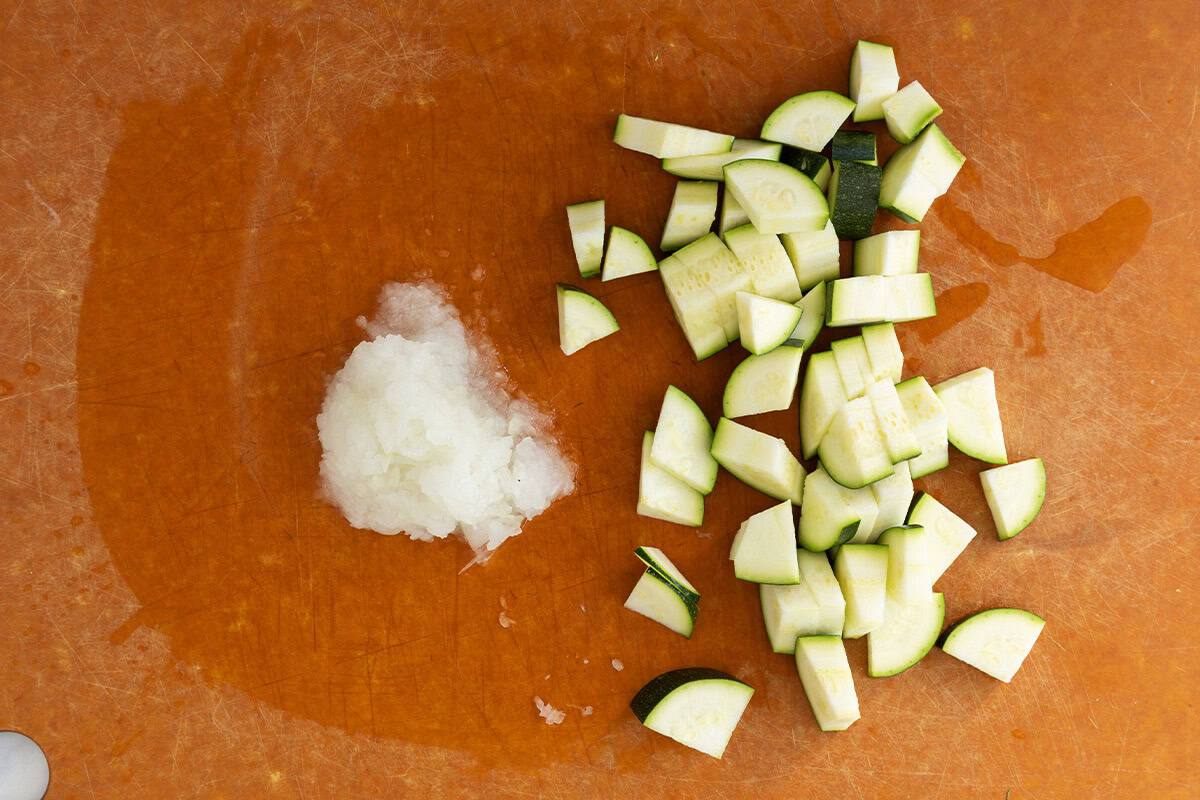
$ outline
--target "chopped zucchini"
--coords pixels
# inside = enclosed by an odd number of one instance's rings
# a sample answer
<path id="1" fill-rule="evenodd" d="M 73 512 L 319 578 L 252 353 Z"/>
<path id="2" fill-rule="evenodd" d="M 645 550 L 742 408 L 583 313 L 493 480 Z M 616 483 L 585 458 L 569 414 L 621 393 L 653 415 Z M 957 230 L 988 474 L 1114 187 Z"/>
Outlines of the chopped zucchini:
<path id="1" fill-rule="evenodd" d="M 589 278 L 600 274 L 604 245 L 605 230 L 604 199 L 568 205 L 566 209 L 573 247 L 581 277 Z"/>
<path id="2" fill-rule="evenodd" d="M 621 114 L 617 119 L 613 139 L 615 143 L 625 148 L 663 159 L 726 152 L 730 151 L 735 137 L 692 127 Z"/>
<path id="3" fill-rule="evenodd" d="M 881 233 L 857 240 L 854 245 L 853 262 L 853 274 L 857 276 L 876 275 L 896 275 L 917 273 L 918 269 L 918 256 L 920 236 L 920 230 L 896 230 Z"/>
<path id="4" fill-rule="evenodd" d="M 736 160 L 752 158 L 779 161 L 782 145 L 750 139 L 735 139 L 730 151 L 705 155 L 700 155 L 663 159 L 662 166 L 665 171 L 678 177 L 687 179 L 709 181 L 723 181 L 723 166 Z"/>
<path id="5" fill-rule="evenodd" d="M 676 187 L 663 232 L 660 248 L 665 252 L 673 251 L 705 235 L 711 228 L 715 220 L 718 201 L 719 184 L 711 181 L 678 181 Z"/>
<path id="6" fill-rule="evenodd" d="M 1013 537 L 1029 526 L 1040 511 L 1045 498 L 1046 480 L 1044 465 L 1040 457 L 982 471 L 979 478 L 1000 539 L 1005 540 Z"/>
<path id="7" fill-rule="evenodd" d="M 795 396 L 803 348 L 784 345 L 762 355 L 750 355 L 733 370 L 726 384 L 723 399 L 723 416 L 730 418 L 783 410 L 790 407 Z"/>
<path id="8" fill-rule="evenodd" d="M 618 331 L 620 327 L 611 313 L 602 302 L 578 287 L 560 283 L 556 287 L 559 324 L 560 348 L 564 354 L 571 355 L 591 343 Z"/>
<path id="9" fill-rule="evenodd" d="M 712 445 L 712 454 L 719 464 L 744 483 L 778 500 L 789 500 L 796 505 L 800 505 L 806 471 L 781 439 L 755 430 L 722 417 L 718 423 Z"/>
<path id="10" fill-rule="evenodd" d="M 942 113 L 942 109 L 918 81 L 914 81 L 883 101 L 881 105 L 889 133 L 897 141 L 903 144 L 909 143 L 934 119 Z"/>
<path id="11" fill-rule="evenodd" d="M 858 122 L 884 119 L 882 102 L 896 93 L 899 83 L 899 77 L 893 49 L 889 46 L 859 39 L 851 56 L 849 86 L 849 95 L 855 102 L 853 121 Z"/>
<path id="12" fill-rule="evenodd" d="M 788 99 L 773 111 L 762 124 L 761 138 L 817 152 L 823 150 L 838 129 L 856 107 L 854 101 L 835 92 L 822 90 L 804 93 Z"/>
<path id="13" fill-rule="evenodd" d="M 765 234 L 817 231 L 823 229 L 829 217 L 828 205 L 824 196 L 815 183 L 801 172 L 780 162 L 756 160 L 740 160 L 725 166 L 725 181 L 757 230 Z"/>
<path id="14" fill-rule="evenodd" d="M 830 218 L 840 239 L 858 240 L 869 235 L 875 219 L 883 171 L 877 165 L 855 161 L 844 161 L 834 160 L 832 176 L 828 188 L 828 205 Z"/>
<path id="15" fill-rule="evenodd" d="M 780 234 L 780 238 L 793 267 L 799 285 L 805 292 L 820 283 L 838 278 L 840 273 L 840 256 L 838 236 L 831 221 L 827 221 L 825 227 L 818 231 Z"/>
<path id="16" fill-rule="evenodd" d="M 635 233 L 619 226 L 612 226 L 609 236 L 608 245 L 603 258 L 602 280 L 609 280 L 652 271 L 658 268 L 655 257 L 643 239 Z"/>

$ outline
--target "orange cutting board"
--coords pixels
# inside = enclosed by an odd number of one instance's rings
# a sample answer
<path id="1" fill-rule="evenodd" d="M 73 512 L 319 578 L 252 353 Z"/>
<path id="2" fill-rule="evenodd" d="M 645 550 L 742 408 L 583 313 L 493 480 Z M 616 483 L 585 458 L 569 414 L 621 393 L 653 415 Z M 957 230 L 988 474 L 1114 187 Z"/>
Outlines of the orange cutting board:
<path id="1" fill-rule="evenodd" d="M 221 1 L 174 11 L 139 4 L 7 3 L 0 11 L 0 309 L 0 507 L 4 544 L 0 589 L 0 726 L 31 734 L 49 754 L 53 798 L 434 797 L 1189 798 L 1200 792 L 1195 606 L 1200 447 L 1196 270 L 1197 12 L 1193 2 L 747 3 L 306 3 L 272 6 Z M 864 640 L 847 642 L 863 718 L 844 734 L 818 731 L 789 658 L 768 652 L 754 586 L 734 580 L 726 554 L 738 523 L 773 502 L 722 473 L 698 531 L 635 515 L 640 432 L 654 424 L 665 385 L 680 385 L 715 419 L 737 346 L 696 365 L 654 274 L 585 284 L 617 315 L 622 331 L 568 358 L 558 348 L 553 283 L 578 280 L 563 205 L 604 197 L 609 220 L 657 242 L 675 183 L 652 159 L 611 144 L 612 122 L 623 111 L 754 137 L 765 114 L 793 93 L 845 88 L 851 47 L 859 37 L 895 45 L 902 81 L 920 80 L 946 110 L 937 122 L 969 162 L 921 225 L 921 266 L 933 274 L 940 316 L 899 327 L 908 374 L 938 381 L 980 365 L 994 368 L 1010 457 L 1045 459 L 1050 491 L 1038 521 L 1013 541 L 998 542 L 976 476 L 983 465 L 955 452 L 948 469 L 918 481 L 981 532 L 939 583 L 951 620 L 996 604 L 1027 608 L 1047 618 L 1045 632 L 1013 683 L 1004 685 L 937 651 L 898 678 L 866 678 Z M 419 543 L 352 529 L 318 494 L 316 417 L 326 382 L 356 343 L 385 281 L 420 279 L 443 284 L 471 327 L 489 337 L 515 386 L 554 415 L 554 431 L 579 469 L 578 486 L 482 565 L 459 573 L 471 554 L 460 542 Z M 626 703 L 656 673 L 686 665 L 723 668 L 757 691 L 721 762 L 643 730 Z M 620 607 L 641 569 L 632 552 L 639 543 L 661 546 L 702 591 L 701 615 L 690 642 Z M 796 408 L 750 420 L 797 447 Z M 566 712 L 562 725 L 544 724 L 535 696 Z M 881 213 L 877 229 L 905 226 Z"/>

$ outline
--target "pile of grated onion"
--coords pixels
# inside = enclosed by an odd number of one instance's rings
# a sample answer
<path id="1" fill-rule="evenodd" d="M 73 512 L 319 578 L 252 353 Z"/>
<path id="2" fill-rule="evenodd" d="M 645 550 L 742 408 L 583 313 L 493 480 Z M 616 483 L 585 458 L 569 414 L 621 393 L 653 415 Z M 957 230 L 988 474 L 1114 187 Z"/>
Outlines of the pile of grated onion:
<path id="1" fill-rule="evenodd" d="M 459 532 L 480 560 L 521 529 L 521 525 L 573 489 L 575 467 L 559 450 L 548 430 L 549 420 L 531 401 L 512 395 L 489 341 L 469 333 L 443 290 L 431 283 L 389 283 L 383 288 L 375 318 L 357 320 L 370 338 L 356 346 L 341 370 L 330 381 L 317 423 L 323 451 L 320 467 L 323 491 L 353 526 L 391 535 L 404 532 L 416 540 L 431 540 Z"/>

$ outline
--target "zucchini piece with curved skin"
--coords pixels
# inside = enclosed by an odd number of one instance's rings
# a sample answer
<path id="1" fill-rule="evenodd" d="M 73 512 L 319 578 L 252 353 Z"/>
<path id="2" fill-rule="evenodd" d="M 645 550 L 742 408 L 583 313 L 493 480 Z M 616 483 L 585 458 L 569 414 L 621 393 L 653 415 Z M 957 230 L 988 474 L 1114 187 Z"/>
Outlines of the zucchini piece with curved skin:
<path id="1" fill-rule="evenodd" d="M 735 296 L 737 291 L 751 291 L 751 277 L 744 272 L 736 257 L 715 233 L 709 233 L 677 251 L 674 255 L 691 270 L 693 278 L 709 288 L 717 300 L 721 323 L 727 341 L 732 342 L 738 340 L 739 332 Z"/>
<path id="2" fill-rule="evenodd" d="M 698 602 L 699 592 L 696 588 L 671 561 L 661 549 L 649 546 L 640 546 L 635 549 L 635 556 L 645 564 L 647 568 L 656 573 L 664 580 L 691 594 L 695 594 Z"/>
<path id="3" fill-rule="evenodd" d="M 966 159 L 950 142 L 935 123 L 931 123 L 913 141 L 897 150 L 884 166 L 880 191 L 879 206 L 889 211 L 906 222 L 919 223 L 934 201 L 946 192 Z"/>
<path id="4" fill-rule="evenodd" d="M 720 759 L 755 690 L 724 672 L 707 668 L 684 668 L 670 671 L 659 675 L 642 687 L 630 702 L 631 710 L 643 725 L 686 746 Z"/>
<path id="5" fill-rule="evenodd" d="M 935 583 L 977 534 L 975 529 L 928 493 L 919 492 L 907 517 L 908 524 L 921 525 L 926 530 L 926 543 L 931 581 Z"/>
<path id="6" fill-rule="evenodd" d="M 738 323 L 741 344 L 747 350 L 756 355 L 762 355 L 773 350 L 782 344 L 791 334 L 802 315 L 802 310 L 794 304 L 746 292 L 738 291 L 735 296 L 738 314 Z"/>
<path id="7" fill-rule="evenodd" d="M 847 488 L 857 489 L 893 474 L 894 466 L 887 452 L 869 400 L 865 397 L 858 397 L 848 401 L 836 415 L 818 446 L 818 457 L 830 477 Z"/>
<path id="8" fill-rule="evenodd" d="M 581 277 L 589 278 L 600 274 L 604 249 L 605 229 L 604 199 L 566 205 L 566 210 L 573 248 Z"/>
<path id="9" fill-rule="evenodd" d="M 713 430 L 699 406 L 685 392 L 670 384 L 665 393 L 657 423 L 650 458 L 654 464 L 697 491 L 706 495 L 711 492 L 716 480 L 718 467 L 710 452 Z"/>
<path id="10" fill-rule="evenodd" d="M 889 46 L 863 40 L 859 40 L 856 44 L 850 61 L 849 95 L 856 103 L 853 115 L 854 122 L 879 120 L 884 118 L 882 102 L 896 93 L 899 83 L 899 76 L 893 49 Z"/>
<path id="11" fill-rule="evenodd" d="M 625 608 L 648 618 L 687 638 L 691 637 L 698 611 L 699 595 L 683 591 L 676 585 L 666 580 L 658 573 L 651 569 L 645 569 L 624 603 Z"/>
<path id="12" fill-rule="evenodd" d="M 941 646 L 944 652 L 1003 682 L 1010 682 L 1031 650 L 1045 625 L 1045 619 L 1026 610 L 1013 608 L 996 608 L 978 612 L 964 619 L 950 629 Z"/>
<path id="13" fill-rule="evenodd" d="M 830 218 L 840 239 L 858 240 L 869 235 L 875 219 L 883 171 L 877 165 L 855 161 L 842 161 L 834 160 L 833 171 L 828 188 L 828 203 Z"/>
<path id="14" fill-rule="evenodd" d="M 620 114 L 615 125 L 613 141 L 624 148 L 647 154 L 662 159 L 727 152 L 731 149 L 734 140 L 732 136 L 683 125 Z"/>
<path id="15" fill-rule="evenodd" d="M 571 355 L 591 343 L 618 331 L 620 327 L 611 313 L 602 302 L 580 288 L 568 284 L 558 283 L 556 289 L 559 323 L 560 348 L 565 355 Z"/>
<path id="16" fill-rule="evenodd" d="M 795 659 L 798 673 L 808 701 L 821 731 L 838 731 L 845 730 L 861 717 L 851 671 L 841 636 L 798 637 L 795 647 Z"/>
<path id="17" fill-rule="evenodd" d="M 817 152 L 822 151 L 855 107 L 854 101 L 836 92 L 821 90 L 804 93 L 791 97 L 770 113 L 764 122 L 761 131 L 761 138 L 768 141 L 774 141 Z"/>
<path id="18" fill-rule="evenodd" d="M 662 163 L 663 170 L 680 178 L 709 181 L 723 181 L 723 167 L 732 161 L 752 158 L 779 161 L 782 146 L 777 143 L 772 143 L 751 139 L 735 139 L 729 152 L 664 159 Z"/>
<path id="19" fill-rule="evenodd" d="M 820 552 L 828 550 L 853 539 L 861 527 L 862 517 L 856 509 L 852 491 L 834 481 L 819 465 L 805 480 L 798 530 L 799 543 L 806 550 Z"/>
<path id="20" fill-rule="evenodd" d="M 764 584 L 798 584 L 802 578 L 796 557 L 796 527 L 793 519 L 791 502 L 784 501 L 753 515 L 742 523 L 733 540 L 730 551 L 730 558 L 734 564 L 734 574 L 738 579 Z"/>
<path id="21" fill-rule="evenodd" d="M 673 251 L 705 235 L 711 228 L 715 220 L 720 186 L 714 181 L 681 181 L 677 182 L 672 201 L 664 227 L 660 247 L 663 252 Z"/>
<path id="22" fill-rule="evenodd" d="M 882 102 L 881 105 L 889 133 L 898 142 L 905 144 L 910 142 L 934 119 L 942 113 L 942 109 L 918 81 L 913 81 Z"/>
<path id="23" fill-rule="evenodd" d="M 966 455 L 992 464 L 1006 464 L 1007 456 L 995 390 L 994 373 L 989 368 L 983 367 L 954 377 L 933 386 L 933 390 L 946 409 L 948 420 L 948 441 Z"/>
<path id="24" fill-rule="evenodd" d="M 872 677 L 889 677 L 904 672 L 925 657 L 937 641 L 945 616 L 945 602 L 943 593 L 930 593 L 912 601 L 899 601 L 889 593 L 885 599 L 884 622 L 868 634 L 868 674 Z"/>
<path id="25" fill-rule="evenodd" d="M 833 137 L 831 144 L 831 157 L 834 162 L 841 161 L 854 161 L 877 166 L 877 158 L 876 139 L 874 133 L 868 131 L 854 130 L 839 130 Z"/>
<path id="26" fill-rule="evenodd" d="M 1001 540 L 1012 538 L 1031 524 L 1043 505 L 1046 489 L 1046 476 L 1043 462 L 1039 457 L 980 472 L 980 478 L 986 499 Z"/>
<path id="27" fill-rule="evenodd" d="M 643 438 L 637 511 L 640 515 L 697 528 L 702 523 L 704 510 L 704 495 L 652 463 L 650 456 L 654 441 L 654 433 L 646 431 Z"/>
<path id="28" fill-rule="evenodd" d="M 813 457 L 830 424 L 841 408 L 849 400 L 832 351 L 822 351 L 811 355 L 806 370 L 799 399 L 799 424 L 802 456 L 806 459 Z"/>
<path id="29" fill-rule="evenodd" d="M 719 421 L 714 435 L 711 453 L 719 464 L 744 483 L 778 500 L 789 500 L 795 505 L 800 505 L 806 471 L 782 439 L 757 431 L 723 417 Z"/>
<path id="30" fill-rule="evenodd" d="M 762 355 L 750 355 L 733 370 L 726 385 L 723 398 L 723 415 L 728 418 L 784 410 L 790 407 L 794 399 L 803 349 L 784 345 Z"/>
<path id="31" fill-rule="evenodd" d="M 829 217 L 828 205 L 825 197 L 814 182 L 798 170 L 779 162 L 756 160 L 740 160 L 725 166 L 725 181 L 757 230 L 764 234 L 816 231 L 823 229 Z"/>
<path id="32" fill-rule="evenodd" d="M 603 259 L 602 280 L 606 281 L 628 276 L 658 270 L 658 264 L 650 248 L 640 236 L 633 232 L 618 226 L 612 226 Z"/>

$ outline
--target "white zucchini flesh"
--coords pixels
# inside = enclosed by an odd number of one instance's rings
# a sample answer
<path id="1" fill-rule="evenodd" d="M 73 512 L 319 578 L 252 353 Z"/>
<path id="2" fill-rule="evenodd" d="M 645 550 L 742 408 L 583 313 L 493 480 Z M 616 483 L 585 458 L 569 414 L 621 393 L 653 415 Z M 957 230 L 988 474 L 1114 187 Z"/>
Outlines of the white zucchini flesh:
<path id="1" fill-rule="evenodd" d="M 824 553 L 816 553 L 801 549 L 795 551 L 799 566 L 801 581 L 808 587 L 819 610 L 818 624 L 822 630 L 839 636 L 844 626 L 846 603 L 829 561 Z"/>
<path id="2" fill-rule="evenodd" d="M 880 510 L 872 488 L 879 480 L 869 485 L 856 489 L 845 489 L 848 500 L 855 513 L 860 519 L 860 524 L 854 536 L 849 541 L 853 543 L 867 543 L 870 539 L 870 535 L 876 526 Z"/>
<path id="3" fill-rule="evenodd" d="M 932 649 L 940 633 L 945 615 L 945 597 L 939 593 L 931 593 L 911 601 L 899 601 L 889 593 L 885 600 L 884 622 L 868 634 L 868 674 L 872 677 L 887 677 L 901 673 L 917 663 Z"/>
<path id="4" fill-rule="evenodd" d="M 893 474 L 894 466 L 887 452 L 869 400 L 863 396 L 848 401 L 837 413 L 818 446 L 817 454 L 827 473 L 837 482 L 848 488 L 857 489 Z"/>
<path id="5" fill-rule="evenodd" d="M 698 527 L 703 521 L 704 495 L 652 463 L 650 456 L 655 435 L 647 430 L 644 434 L 639 481 L 638 514 L 649 517 L 692 527 Z"/>
<path id="6" fill-rule="evenodd" d="M 605 224 L 604 199 L 568 205 L 566 209 L 573 247 L 581 277 L 590 278 L 600 273 L 604 248 Z"/>
<path id="7" fill-rule="evenodd" d="M 749 216 L 735 198 L 726 184 L 722 193 L 720 216 L 718 224 L 718 231 L 722 236 L 732 229 L 751 223 Z"/>
<path id="8" fill-rule="evenodd" d="M 755 294 L 791 303 L 800 300 L 803 294 L 790 260 L 784 247 L 777 235 L 759 233 L 752 225 L 747 224 L 726 232 L 723 237 L 725 242 L 745 271 L 750 276 L 752 288 Z"/>
<path id="9" fill-rule="evenodd" d="M 614 317 L 601 301 L 579 288 L 559 283 L 556 288 L 559 324 L 560 348 L 565 355 L 571 355 L 591 343 L 619 331 L 619 326 Z"/>
<path id="10" fill-rule="evenodd" d="M 838 129 L 856 107 L 854 101 L 844 96 L 831 91 L 813 91 L 791 97 L 775 109 L 765 120 L 761 132 L 761 138 L 768 141 L 774 141 L 817 152 L 824 149 Z"/>
<path id="11" fill-rule="evenodd" d="M 851 56 L 849 84 L 850 98 L 856 103 L 853 113 L 853 121 L 858 122 L 884 119 L 882 102 L 897 92 L 899 84 L 899 76 L 893 49 L 888 46 L 859 39 Z"/>
<path id="12" fill-rule="evenodd" d="M 1045 625 L 1044 619 L 1028 611 L 1012 608 L 997 608 L 979 612 L 959 622 L 948 633 L 942 646 L 944 652 L 1006 683 L 1010 682 L 1032 649 Z"/>
<path id="13" fill-rule="evenodd" d="M 913 141 L 897 150 L 884 166 L 878 205 L 908 222 L 919 223 L 934 201 L 947 191 L 966 159 L 948 140 L 937 125 L 929 124 Z"/>
<path id="14" fill-rule="evenodd" d="M 861 335 L 867 352 L 872 381 L 888 379 L 893 385 L 900 382 L 903 366 L 903 356 L 893 324 L 889 322 L 862 327 Z"/>
<path id="15" fill-rule="evenodd" d="M 948 441 L 966 455 L 989 463 L 1002 464 L 1008 462 L 995 389 L 994 374 L 989 368 L 984 367 L 951 378 L 932 387 L 946 409 L 948 424 Z"/>
<path id="16" fill-rule="evenodd" d="M 735 137 L 693 127 L 622 114 L 617 119 L 613 139 L 615 143 L 625 148 L 650 155 L 661 159 L 729 152 Z"/>
<path id="17" fill-rule="evenodd" d="M 1001 540 L 1012 538 L 1031 524 L 1043 505 L 1046 489 L 1046 477 L 1044 465 L 1040 458 L 1034 458 L 980 472 L 980 478 L 986 499 Z"/>
<path id="18" fill-rule="evenodd" d="M 867 384 L 871 382 L 872 372 L 864 340 L 860 335 L 832 341 L 831 348 L 847 397 L 853 399 L 864 395 Z"/>
<path id="19" fill-rule="evenodd" d="M 888 550 L 886 546 L 874 544 L 846 544 L 839 549 L 834 561 L 833 568 L 846 602 L 846 614 L 842 635 L 846 638 L 858 638 L 869 633 L 883 623 L 885 610 Z"/>
<path id="20" fill-rule="evenodd" d="M 678 250 L 674 255 L 690 269 L 694 278 L 710 289 L 715 296 L 720 314 L 720 320 L 727 342 L 738 340 L 739 332 L 735 296 L 737 291 L 750 291 L 752 287 L 750 276 L 743 271 L 737 259 L 716 234 L 710 233 Z"/>
<path id="21" fill-rule="evenodd" d="M 787 340 L 799 321 L 802 313 L 801 309 L 791 303 L 781 301 L 747 292 L 737 292 L 735 298 L 738 314 L 738 324 L 741 344 L 746 350 L 758 356 L 770 352 Z"/>
<path id="22" fill-rule="evenodd" d="M 604 253 L 602 273 L 602 280 L 606 281 L 628 276 L 658 270 L 658 264 L 650 248 L 640 236 L 633 232 L 618 226 L 613 226 L 609 234 L 608 245 Z"/>
<path id="23" fill-rule="evenodd" d="M 806 471 L 782 439 L 755 430 L 723 417 L 719 420 L 714 436 L 711 452 L 720 465 L 744 483 L 778 500 L 789 500 L 795 505 L 800 505 Z"/>
<path id="24" fill-rule="evenodd" d="M 924 87 L 917 81 L 913 81 L 882 102 L 881 105 L 888 130 L 893 139 L 903 144 L 909 143 L 934 119 L 942 113 L 942 109 Z"/>
<path id="25" fill-rule="evenodd" d="M 889 547 L 887 586 L 889 595 L 905 603 L 919 599 L 929 594 L 932 588 L 925 531 L 920 525 L 905 525 L 889 529 L 881 534 L 876 543 Z"/>
<path id="26" fill-rule="evenodd" d="M 694 628 L 696 607 L 694 603 L 689 604 L 685 594 L 675 585 L 665 580 L 653 570 L 648 569 L 643 572 L 624 604 L 625 608 L 648 618 L 687 638 L 692 635 Z"/>
<path id="27" fill-rule="evenodd" d="M 894 465 L 893 475 L 872 483 L 869 487 L 875 499 L 878 509 L 875 525 L 866 538 L 869 543 L 875 542 L 881 533 L 889 528 L 904 524 L 914 496 L 914 488 L 910 471 L 909 462 L 902 462 Z"/>
<path id="28" fill-rule="evenodd" d="M 721 758 L 740 720 L 754 693 L 754 689 L 725 673 L 705 668 L 690 668 L 668 672 L 658 676 L 644 686 L 629 704 L 643 725 L 684 745 L 716 758 Z"/>
<path id="29" fill-rule="evenodd" d="M 659 272 L 669 302 L 682 331 L 697 360 L 703 360 L 724 348 L 728 343 L 723 324 L 723 310 L 714 292 L 708 285 L 709 281 L 674 255 L 659 262 Z"/>
<path id="30" fill-rule="evenodd" d="M 654 435 L 650 458 L 651 462 L 704 495 L 711 492 L 716 480 L 718 467 L 710 452 L 713 430 L 699 406 L 685 392 L 670 384 L 665 393 Z"/>
<path id="31" fill-rule="evenodd" d="M 914 274 L 918 272 L 918 259 L 920 236 L 920 230 L 898 230 L 884 232 L 855 241 L 853 256 L 853 274 L 857 276 Z"/>
<path id="32" fill-rule="evenodd" d="M 719 184 L 711 181 L 686 181 L 682 180 L 677 182 L 661 239 L 660 248 L 663 252 L 673 251 L 703 236 L 710 231 L 716 218 L 719 193 Z"/>
<path id="33" fill-rule="evenodd" d="M 742 523 L 731 545 L 730 558 L 733 562 L 735 578 L 752 582 L 771 584 L 795 584 L 800 582 L 800 572 L 796 555 L 796 529 L 790 502 L 784 501 L 772 507 L 753 515 Z"/>
<path id="34" fill-rule="evenodd" d="M 934 584 L 965 549 L 978 532 L 930 494 L 922 491 L 913 503 L 907 519 L 908 524 L 923 526 L 926 534 L 930 578 Z"/>
<path id="35" fill-rule="evenodd" d="M 869 399 L 887 451 L 893 464 L 902 462 L 920 455 L 921 450 L 893 384 L 889 377 L 869 384 L 864 395 Z"/>
<path id="36" fill-rule="evenodd" d="M 920 455 L 908 462 L 912 479 L 916 479 L 948 466 L 948 417 L 946 409 L 924 377 L 918 376 L 902 382 L 895 387 L 922 450 Z"/>
<path id="37" fill-rule="evenodd" d="M 791 585 L 759 584 L 761 608 L 766 632 L 773 652 L 783 654 L 794 654 L 796 637 L 810 635 L 840 635 L 840 630 L 834 631 L 822 627 L 822 620 L 829 618 L 818 605 L 809 587 L 803 582 Z"/>
<path id="38" fill-rule="evenodd" d="M 774 234 L 823 230 L 829 218 L 828 206 L 825 196 L 812 180 L 798 170 L 778 162 L 747 159 L 734 162 L 726 166 L 724 171 L 726 184 L 759 232 L 765 234 Z"/>
<path id="39" fill-rule="evenodd" d="M 806 291 L 826 281 L 837 279 L 840 273 L 840 254 L 838 237 L 831 221 L 827 221 L 826 226 L 817 231 L 787 233 L 779 234 L 795 273 L 799 286 Z"/>
<path id="40" fill-rule="evenodd" d="M 845 488 L 828 476 L 824 469 L 819 467 L 806 475 L 798 529 L 799 542 L 803 548 L 816 552 L 824 551 L 852 539 L 860 528 L 861 516 L 855 507 L 855 500 L 851 490 Z"/>
<path id="41" fill-rule="evenodd" d="M 837 413 L 848 400 L 842 379 L 838 371 L 834 355 L 830 350 L 811 354 L 802 385 L 799 404 L 801 451 L 805 459 L 811 458 L 816 454 L 819 444 Z"/>
<path id="42" fill-rule="evenodd" d="M 805 350 L 812 346 L 824 325 L 825 313 L 825 282 L 819 282 L 811 289 L 795 304 L 802 312 L 800 320 L 784 344 Z"/>
<path id="43" fill-rule="evenodd" d="M 905 322 L 928 318 L 936 315 L 936 299 L 930 273 L 915 273 L 900 275 L 880 276 L 884 298 L 884 313 L 883 320 L 893 322 Z"/>
<path id="44" fill-rule="evenodd" d="M 795 659 L 798 673 L 808 701 L 820 728 L 824 731 L 838 731 L 845 730 L 861 717 L 852 675 L 841 636 L 798 637 L 795 647 Z"/>
<path id="45" fill-rule="evenodd" d="M 803 352 L 799 347 L 781 346 L 763 355 L 750 355 L 734 368 L 726 384 L 723 399 L 723 416 L 730 418 L 789 409 L 794 399 Z"/>
<path id="46" fill-rule="evenodd" d="M 750 139 L 735 139 L 729 152 L 664 159 L 661 165 L 665 171 L 678 177 L 687 179 L 709 181 L 723 181 L 723 166 L 736 160 L 747 159 L 755 159 L 779 161 L 782 145 Z"/>
<path id="47" fill-rule="evenodd" d="M 829 305 L 827 322 L 831 327 L 852 326 L 876 323 L 887 319 L 885 280 L 883 276 L 867 275 L 833 280 L 829 288 Z"/>

